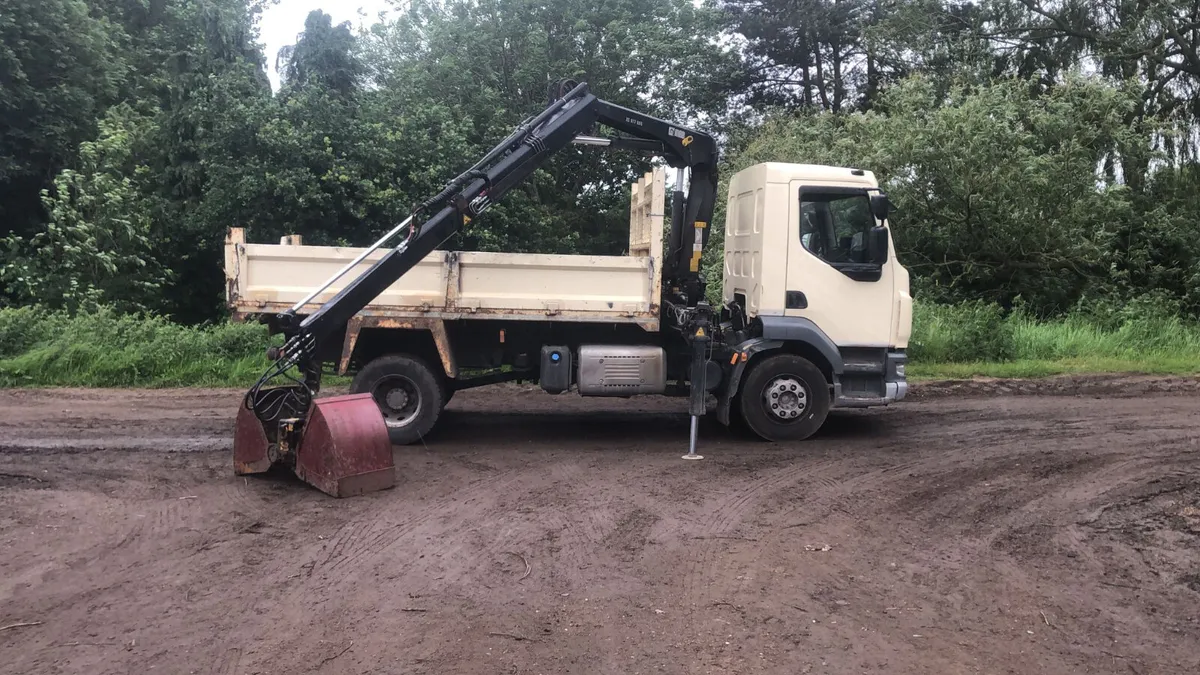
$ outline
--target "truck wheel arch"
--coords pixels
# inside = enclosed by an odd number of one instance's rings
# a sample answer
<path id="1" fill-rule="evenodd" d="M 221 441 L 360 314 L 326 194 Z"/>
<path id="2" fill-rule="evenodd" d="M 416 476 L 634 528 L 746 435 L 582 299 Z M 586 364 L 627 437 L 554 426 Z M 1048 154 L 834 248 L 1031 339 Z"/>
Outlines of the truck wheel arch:
<path id="1" fill-rule="evenodd" d="M 821 368 L 829 382 L 833 382 L 832 375 L 839 375 L 843 372 L 844 364 L 840 351 L 835 343 L 812 321 L 804 317 L 772 316 L 759 316 L 762 329 L 762 335 L 765 339 L 779 341 L 787 345 L 799 355 L 803 356 Z"/>
<path id="2" fill-rule="evenodd" d="M 400 319 L 384 317 L 356 315 L 347 322 L 337 374 L 345 375 L 348 371 L 353 360 L 365 364 L 378 357 L 392 353 L 408 353 L 420 356 L 432 364 L 440 363 L 443 377 L 448 380 L 454 380 L 458 374 L 457 364 L 449 341 L 444 322 L 440 319 Z"/>
<path id="3" fill-rule="evenodd" d="M 731 413 L 744 377 L 757 363 L 776 354 L 788 353 L 803 357 L 820 369 L 831 388 L 836 377 L 842 373 L 844 365 L 839 349 L 818 326 L 810 320 L 802 317 L 760 317 L 764 336 L 748 340 L 734 347 L 737 363 L 733 365 L 727 383 L 718 400 L 717 415 L 720 422 L 728 426 L 731 420 Z"/>

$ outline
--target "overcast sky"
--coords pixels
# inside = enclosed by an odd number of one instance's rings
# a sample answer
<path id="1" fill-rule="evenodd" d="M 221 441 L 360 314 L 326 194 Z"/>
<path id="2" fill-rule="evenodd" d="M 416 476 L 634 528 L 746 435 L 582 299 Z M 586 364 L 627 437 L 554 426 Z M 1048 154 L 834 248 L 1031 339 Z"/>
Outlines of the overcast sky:
<path id="1" fill-rule="evenodd" d="M 376 21 L 380 11 L 390 11 L 390 0 L 279 0 L 277 4 L 268 7 L 263 13 L 260 24 L 260 40 L 264 43 L 268 74 L 274 88 L 278 87 L 278 75 L 275 70 L 275 56 L 281 47 L 294 44 L 297 36 L 302 31 L 306 17 L 313 9 L 321 9 L 332 17 L 334 24 L 350 20 L 356 31 L 362 26 L 368 26 Z"/>

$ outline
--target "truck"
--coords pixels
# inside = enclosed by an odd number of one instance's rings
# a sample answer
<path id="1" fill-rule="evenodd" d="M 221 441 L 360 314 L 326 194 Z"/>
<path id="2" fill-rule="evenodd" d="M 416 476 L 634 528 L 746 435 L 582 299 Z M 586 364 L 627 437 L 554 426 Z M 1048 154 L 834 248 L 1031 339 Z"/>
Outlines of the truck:
<path id="1" fill-rule="evenodd" d="M 610 396 L 670 395 L 688 397 L 692 423 L 687 458 L 696 458 L 697 422 L 715 400 L 715 415 L 726 426 L 738 422 L 769 442 L 802 441 L 820 429 L 830 409 L 888 405 L 906 396 L 906 349 L 913 321 L 908 272 L 897 258 L 889 224 L 889 203 L 872 172 L 856 168 L 774 162 L 750 165 L 730 177 L 726 196 L 720 303 L 712 307 L 700 267 L 715 208 L 717 151 L 710 135 L 601 101 L 581 83 L 566 83 L 549 106 L 372 247 L 310 246 L 291 236 L 277 244 L 249 243 L 242 229 L 229 230 L 225 254 L 227 303 L 236 320 L 261 320 L 287 341 L 270 353 L 274 365 L 246 396 L 235 434 L 235 471 L 254 474 L 281 462 L 327 493 L 342 496 L 387 487 L 392 483 L 391 447 L 425 440 L 456 390 L 526 380 L 555 395 Z M 570 144 L 624 148 L 664 157 L 676 175 L 669 195 L 662 167 L 646 174 L 631 186 L 629 240 L 625 256 L 605 256 L 453 251 L 438 247 L 533 167 L 549 152 Z M 317 399 L 322 363 L 353 377 L 347 396 Z M 615 137 L 589 135 L 597 122 L 626 133 Z M 408 237 L 395 249 L 382 248 L 404 228 Z"/>

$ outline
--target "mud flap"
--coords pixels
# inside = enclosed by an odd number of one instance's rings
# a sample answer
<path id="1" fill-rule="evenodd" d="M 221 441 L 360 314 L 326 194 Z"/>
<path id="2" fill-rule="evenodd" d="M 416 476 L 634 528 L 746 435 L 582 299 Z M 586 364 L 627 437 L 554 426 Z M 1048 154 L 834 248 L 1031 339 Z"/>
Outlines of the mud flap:
<path id="1" fill-rule="evenodd" d="M 744 374 L 749 358 L 760 352 L 779 348 L 783 346 L 783 342 L 776 340 L 768 340 L 764 338 L 752 338 L 734 347 L 731 371 L 725 385 L 718 398 L 717 416 L 720 423 L 726 426 L 730 425 L 732 404 L 739 388 L 741 379 Z"/>
<path id="2" fill-rule="evenodd" d="M 318 399 L 314 401 L 296 453 L 295 475 L 333 497 L 346 497 L 389 488 L 395 485 L 395 472 L 391 446 L 385 422 L 373 397 L 364 393 Z"/>

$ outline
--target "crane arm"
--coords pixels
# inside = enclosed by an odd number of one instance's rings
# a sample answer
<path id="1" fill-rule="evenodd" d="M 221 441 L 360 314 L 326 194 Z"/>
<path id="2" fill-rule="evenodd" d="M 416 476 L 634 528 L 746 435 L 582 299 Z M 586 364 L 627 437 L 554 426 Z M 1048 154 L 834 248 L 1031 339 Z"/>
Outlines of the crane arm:
<path id="1" fill-rule="evenodd" d="M 639 151 L 663 157 L 671 167 L 690 170 L 689 191 L 682 207 L 674 209 L 669 243 L 664 262 L 664 287 L 675 290 L 670 303 L 690 307 L 703 299 L 704 287 L 699 271 L 699 253 L 707 239 L 717 185 L 717 148 L 710 135 L 599 99 L 582 83 L 567 82 L 556 85 L 557 96 L 544 111 L 528 119 L 469 169 L 454 179 L 438 194 L 412 209 L 405 239 L 302 321 L 296 312 L 336 280 L 336 276 L 278 318 L 288 339 L 276 355 L 276 363 L 250 391 L 247 399 L 261 420 L 279 415 L 268 411 L 270 395 L 259 395 L 264 383 L 296 367 L 311 375 L 319 345 L 423 259 L 546 163 L 552 155 L 573 143 Z M 587 136 L 597 124 L 624 133 L 615 137 Z M 400 225 L 369 250 L 377 249 L 403 229 Z M 368 251 L 342 270 L 339 277 L 367 256 Z M 308 403 L 298 401 L 287 408 L 297 411 Z"/>
<path id="2" fill-rule="evenodd" d="M 691 262 L 698 234 L 701 248 L 705 243 L 712 213 L 717 180 L 715 143 L 712 136 L 598 99 L 582 82 L 552 103 L 548 108 L 521 126 L 470 169 L 451 181 L 442 192 L 415 208 L 406 239 L 299 324 L 299 332 L 317 340 L 326 338 L 439 246 L 546 163 L 552 155 L 571 144 L 598 123 L 625 133 L 630 137 L 607 138 L 585 137 L 578 142 L 653 153 L 662 156 L 671 166 L 690 169 L 691 180 L 682 223 L 673 223 L 664 269 L 668 286 L 684 288 L 696 286 L 700 271 Z"/>

